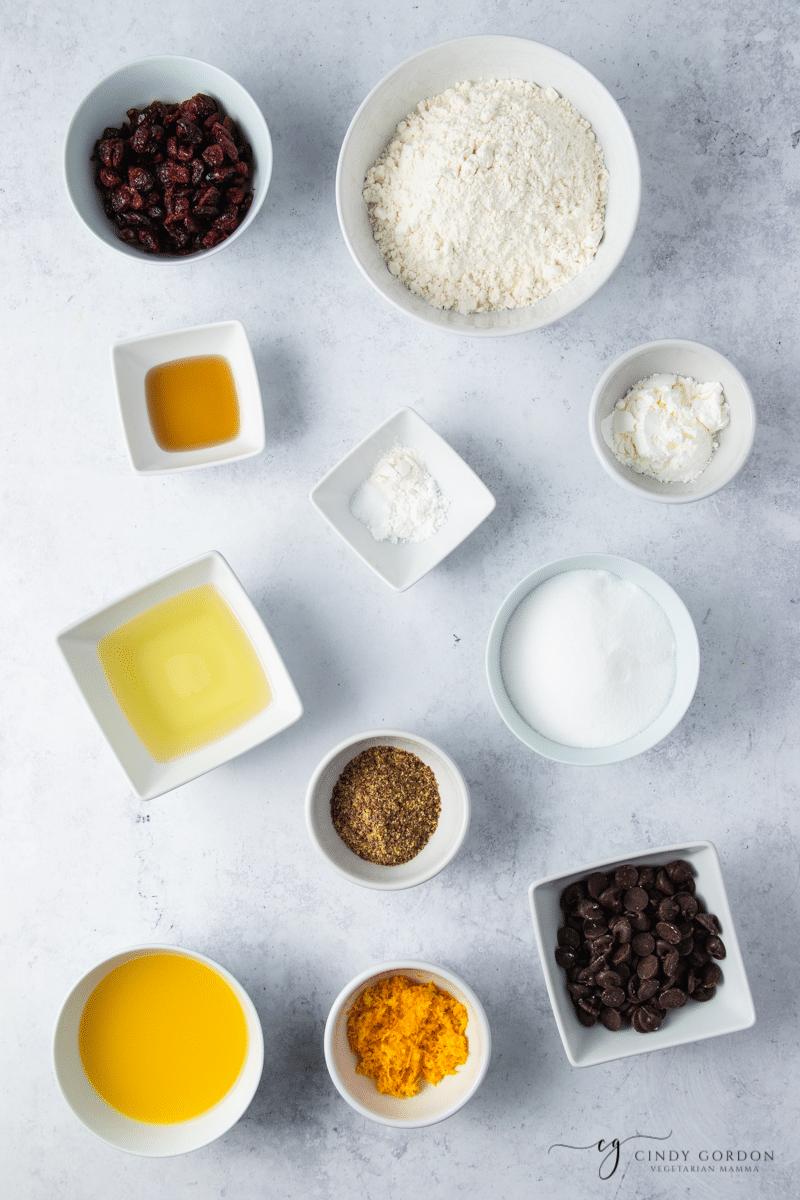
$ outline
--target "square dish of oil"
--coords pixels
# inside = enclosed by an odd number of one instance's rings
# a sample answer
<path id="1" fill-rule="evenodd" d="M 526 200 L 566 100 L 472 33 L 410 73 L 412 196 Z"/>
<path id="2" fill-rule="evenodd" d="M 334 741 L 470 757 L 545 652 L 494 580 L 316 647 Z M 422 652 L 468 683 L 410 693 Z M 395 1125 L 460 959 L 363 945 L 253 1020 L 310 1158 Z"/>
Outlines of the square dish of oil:
<path id="1" fill-rule="evenodd" d="M 265 446 L 264 416 L 257 372 L 244 326 L 238 321 L 230 321 L 130 339 L 115 343 L 111 349 L 112 367 L 123 431 L 130 462 L 136 474 L 159 474 L 233 462 L 259 454 Z"/>
<path id="2" fill-rule="evenodd" d="M 224 558 L 213 551 L 119 599 L 62 631 L 56 640 L 94 716 L 140 799 L 152 799 L 222 764 L 292 725 L 303 714 L 303 706 L 279 653 L 254 606 Z"/>

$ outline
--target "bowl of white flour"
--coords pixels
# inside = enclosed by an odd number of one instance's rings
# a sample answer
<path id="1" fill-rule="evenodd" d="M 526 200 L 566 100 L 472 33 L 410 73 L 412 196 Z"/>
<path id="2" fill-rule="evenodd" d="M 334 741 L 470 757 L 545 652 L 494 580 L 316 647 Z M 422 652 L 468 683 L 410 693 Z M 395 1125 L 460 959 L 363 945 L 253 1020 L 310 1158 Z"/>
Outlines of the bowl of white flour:
<path id="1" fill-rule="evenodd" d="M 638 217 L 641 189 L 639 158 L 629 124 L 611 95 L 589 71 L 559 51 L 526 39 L 492 35 L 462 38 L 427 49 L 394 69 L 373 89 L 354 116 L 340 151 L 336 182 L 337 211 L 345 242 L 361 273 L 391 305 L 425 323 L 463 336 L 496 337 L 535 330 L 562 318 L 592 297 L 617 268 L 632 238 Z"/>

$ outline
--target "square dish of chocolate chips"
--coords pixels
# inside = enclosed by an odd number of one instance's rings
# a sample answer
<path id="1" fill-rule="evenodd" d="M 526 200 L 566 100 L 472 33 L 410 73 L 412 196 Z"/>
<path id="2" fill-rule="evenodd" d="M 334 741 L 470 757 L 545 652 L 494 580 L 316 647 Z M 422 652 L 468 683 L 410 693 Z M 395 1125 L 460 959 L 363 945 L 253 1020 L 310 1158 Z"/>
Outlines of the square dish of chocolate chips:
<path id="1" fill-rule="evenodd" d="M 685 860 L 675 859 L 660 866 L 623 864 L 608 874 L 596 872 L 565 887 L 559 899 L 564 921 L 557 933 L 556 963 L 566 972 L 566 988 L 579 1023 L 589 1028 L 599 1021 L 611 1032 L 630 1026 L 639 1033 L 655 1033 L 671 1010 L 681 1008 L 690 1001 L 705 1003 L 712 1000 L 723 975 L 717 963 L 727 956 L 719 921 L 697 898 L 693 868 Z"/>

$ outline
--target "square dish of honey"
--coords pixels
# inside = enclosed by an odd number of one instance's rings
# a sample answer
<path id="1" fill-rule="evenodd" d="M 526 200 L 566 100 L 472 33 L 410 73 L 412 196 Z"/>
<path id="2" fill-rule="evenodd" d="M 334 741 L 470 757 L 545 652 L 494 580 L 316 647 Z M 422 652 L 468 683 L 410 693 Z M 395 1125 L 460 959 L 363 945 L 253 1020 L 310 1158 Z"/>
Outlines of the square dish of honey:
<path id="1" fill-rule="evenodd" d="M 63 630 L 56 639 L 75 680 L 137 796 L 150 800 L 199 776 L 276 735 L 303 716 L 303 706 L 279 652 L 254 605 L 224 558 L 213 550 L 109 604 Z"/>
<path id="2" fill-rule="evenodd" d="M 156 474 L 223 464 L 258 455 L 265 446 L 264 418 L 258 377 L 247 336 L 241 321 L 230 321 L 116 342 L 111 348 L 112 368 L 127 451 L 133 471 L 142 474 Z"/>

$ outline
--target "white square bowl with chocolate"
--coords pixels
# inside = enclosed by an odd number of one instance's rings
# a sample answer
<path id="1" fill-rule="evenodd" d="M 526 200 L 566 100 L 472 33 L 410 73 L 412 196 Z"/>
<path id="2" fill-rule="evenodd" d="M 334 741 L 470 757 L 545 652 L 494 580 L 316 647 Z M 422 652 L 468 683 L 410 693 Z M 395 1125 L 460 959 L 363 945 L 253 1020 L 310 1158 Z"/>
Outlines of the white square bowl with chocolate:
<path id="1" fill-rule="evenodd" d="M 538 949 L 552 1008 L 567 1057 L 573 1066 L 585 1067 L 657 1049 L 663 1049 L 745 1029 L 755 1022 L 755 1012 L 715 846 L 709 842 L 695 842 L 658 848 L 589 864 L 570 872 L 546 877 L 530 885 L 529 896 Z M 627 1003 L 620 1030 L 608 1029 L 599 1018 L 592 1024 L 583 1024 L 576 1014 L 573 992 L 577 981 L 569 978 L 555 956 L 560 947 L 559 934 L 574 899 L 568 892 L 566 909 L 562 900 L 565 890 L 591 876 L 605 876 L 613 889 L 615 872 L 624 866 L 632 866 L 638 874 L 645 867 L 660 869 L 679 859 L 690 867 L 700 912 L 715 915 L 719 929 L 707 929 L 710 937 L 718 933 L 723 945 L 721 961 L 713 954 L 707 965 L 718 965 L 722 972 L 715 992 L 710 989 L 701 998 L 707 1002 L 698 1002 L 684 989 L 662 984 L 660 994 L 683 991 L 683 996 L 668 996 L 663 1009 L 656 994 L 646 1006 L 634 1004 L 633 1008 L 651 1007 L 660 1025 L 644 1035 L 640 1016 L 634 1024 Z M 620 915 L 610 908 L 605 915 L 607 925 Z M 702 988 L 702 966 L 695 969 L 696 985 Z M 675 895 L 680 894 L 681 880 L 675 880 Z M 586 889 L 586 901 L 592 903 L 596 898 Z M 625 943 L 615 939 L 616 950 Z M 663 976 L 663 956 L 658 971 Z M 627 999 L 627 979 L 622 980 Z M 658 924 L 658 913 L 651 914 Z"/>

